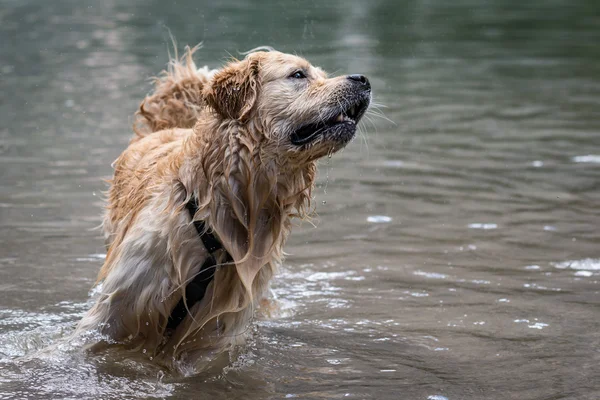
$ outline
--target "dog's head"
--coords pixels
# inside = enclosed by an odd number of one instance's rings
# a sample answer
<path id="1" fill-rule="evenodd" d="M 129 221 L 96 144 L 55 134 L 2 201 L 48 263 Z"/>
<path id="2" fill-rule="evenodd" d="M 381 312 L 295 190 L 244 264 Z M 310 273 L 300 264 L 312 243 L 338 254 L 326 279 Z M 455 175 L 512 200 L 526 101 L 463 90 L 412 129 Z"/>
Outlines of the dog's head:
<path id="1" fill-rule="evenodd" d="M 234 120 L 250 125 L 262 134 L 269 143 L 278 147 L 278 153 L 302 160 L 311 161 L 341 149 L 355 136 L 357 125 L 369 106 L 371 98 L 371 85 L 364 75 L 349 75 L 330 78 L 319 68 L 313 66 L 303 58 L 274 51 L 259 51 L 249 54 L 244 60 L 232 62 L 216 73 L 204 92 L 205 101 L 223 120 Z"/>

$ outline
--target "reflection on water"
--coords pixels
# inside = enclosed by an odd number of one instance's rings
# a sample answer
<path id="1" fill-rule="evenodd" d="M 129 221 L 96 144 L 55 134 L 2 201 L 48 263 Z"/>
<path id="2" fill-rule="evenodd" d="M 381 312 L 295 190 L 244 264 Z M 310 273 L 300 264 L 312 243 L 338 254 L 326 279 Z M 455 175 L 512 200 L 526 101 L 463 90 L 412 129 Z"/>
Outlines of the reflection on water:
<path id="1" fill-rule="evenodd" d="M 599 260 L 600 130 L 600 33 L 597 3 L 592 1 L 532 3 L 513 1 L 405 1 L 264 2 L 250 5 L 246 2 L 75 1 L 53 2 L 0 0 L 0 118 L 0 398 L 261 398 L 485 399 L 600 398 Z M 103 179 L 111 174 L 110 164 L 128 143 L 134 108 L 149 88 L 147 79 L 165 66 L 168 42 L 167 26 L 181 43 L 205 42 L 198 63 L 218 67 L 228 55 L 264 44 L 303 55 L 331 72 L 368 74 L 384 119 L 373 114 L 363 126 L 361 136 L 342 153 L 321 164 L 317 195 L 318 229 L 305 224 L 296 229 L 286 250 L 290 253 L 272 290 L 281 307 L 271 319 L 259 319 L 251 329 L 248 346 L 229 356 L 229 367 L 200 376 L 176 377 L 141 361 L 124 358 L 118 354 L 82 355 L 78 344 L 64 340 L 90 304 L 88 294 L 105 253 L 99 231 Z"/>

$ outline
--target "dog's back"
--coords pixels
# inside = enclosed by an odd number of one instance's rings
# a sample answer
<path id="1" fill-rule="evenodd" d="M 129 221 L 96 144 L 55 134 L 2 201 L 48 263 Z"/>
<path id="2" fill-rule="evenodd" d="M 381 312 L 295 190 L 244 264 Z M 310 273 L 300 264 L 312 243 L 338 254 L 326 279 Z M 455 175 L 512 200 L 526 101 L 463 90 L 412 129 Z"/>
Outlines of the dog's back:
<path id="1" fill-rule="evenodd" d="M 168 68 L 154 79 L 154 90 L 144 98 L 135 114 L 134 130 L 135 134 L 130 145 L 113 164 L 115 171 L 109 192 L 109 204 L 103 223 L 103 229 L 107 246 L 114 241 L 118 225 L 131 218 L 131 211 L 137 204 L 141 204 L 148 193 L 144 189 L 152 186 L 150 181 L 140 185 L 139 179 L 144 176 L 149 177 L 148 169 L 153 167 L 154 153 L 171 151 L 181 144 L 182 139 L 193 133 L 189 129 L 196 123 L 205 104 L 202 93 L 203 89 L 216 70 L 209 70 L 208 67 L 198 68 L 193 60 L 193 54 L 201 47 L 198 45 L 192 48 L 187 46 L 181 58 L 174 57 L 169 60 Z M 100 271 L 99 280 L 104 278 L 107 271 Z M 149 135 L 155 132 L 162 132 L 157 135 Z"/>

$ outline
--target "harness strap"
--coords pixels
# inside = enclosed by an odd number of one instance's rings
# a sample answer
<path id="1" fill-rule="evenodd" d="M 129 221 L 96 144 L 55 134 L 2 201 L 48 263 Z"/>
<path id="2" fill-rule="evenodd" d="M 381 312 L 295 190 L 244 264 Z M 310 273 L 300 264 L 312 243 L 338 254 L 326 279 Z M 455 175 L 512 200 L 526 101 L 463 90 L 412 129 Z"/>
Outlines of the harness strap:
<path id="1" fill-rule="evenodd" d="M 217 237 L 206 229 L 206 225 L 204 221 L 193 221 L 196 230 L 209 254 L 205 260 L 199 272 L 185 288 L 185 294 L 172 311 L 167 324 L 167 329 L 175 329 L 188 314 L 188 309 L 190 309 L 204 297 L 206 290 L 213 278 L 216 269 L 217 261 L 214 253 L 224 248 L 222 244 Z M 198 208 L 197 199 L 193 197 L 185 206 L 193 220 Z M 233 261 L 232 257 L 226 252 L 226 262 Z"/>
<path id="2" fill-rule="evenodd" d="M 199 220 L 197 221 L 193 221 L 195 228 L 203 243 L 208 252 L 212 254 L 216 251 L 222 249 L 223 247 L 221 243 L 212 233 L 207 231 L 204 221 Z M 186 204 L 186 208 L 189 213 L 191 218 L 193 219 L 198 209 L 197 201 L 194 197 Z"/>

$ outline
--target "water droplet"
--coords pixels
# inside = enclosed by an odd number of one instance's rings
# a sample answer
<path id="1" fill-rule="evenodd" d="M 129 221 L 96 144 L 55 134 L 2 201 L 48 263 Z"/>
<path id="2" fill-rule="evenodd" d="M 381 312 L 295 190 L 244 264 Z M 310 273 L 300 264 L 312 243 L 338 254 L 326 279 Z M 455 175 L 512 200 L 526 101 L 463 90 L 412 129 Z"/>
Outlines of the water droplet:
<path id="1" fill-rule="evenodd" d="M 327 201 L 322 201 L 322 205 L 323 203 L 325 206 L 326 202 Z"/>

